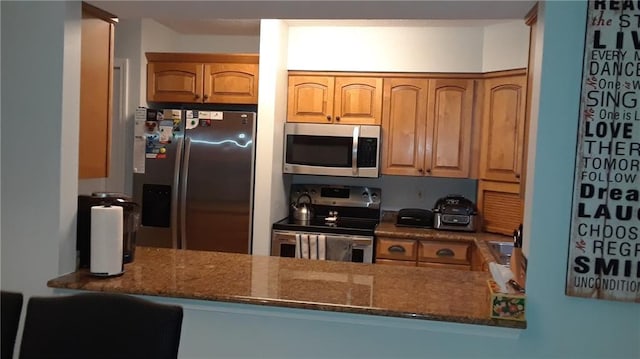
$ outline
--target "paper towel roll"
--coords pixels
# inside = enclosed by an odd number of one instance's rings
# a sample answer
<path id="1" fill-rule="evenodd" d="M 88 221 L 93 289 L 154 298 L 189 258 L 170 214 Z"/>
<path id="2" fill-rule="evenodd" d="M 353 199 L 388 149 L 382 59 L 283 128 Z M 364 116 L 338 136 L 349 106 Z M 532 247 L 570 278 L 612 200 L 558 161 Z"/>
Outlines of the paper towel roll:
<path id="1" fill-rule="evenodd" d="M 90 269 L 91 274 L 99 276 L 109 276 L 118 275 L 123 273 L 123 208 L 119 206 L 91 206 Z"/>

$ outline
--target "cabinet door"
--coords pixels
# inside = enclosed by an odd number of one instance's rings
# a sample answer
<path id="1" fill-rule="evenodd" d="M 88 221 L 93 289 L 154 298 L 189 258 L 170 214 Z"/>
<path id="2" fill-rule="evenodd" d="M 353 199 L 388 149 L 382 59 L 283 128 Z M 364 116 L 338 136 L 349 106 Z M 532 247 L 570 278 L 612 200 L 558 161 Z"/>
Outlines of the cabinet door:
<path id="1" fill-rule="evenodd" d="M 381 124 L 382 102 L 382 78 L 354 77 L 335 77 L 334 115 L 336 123 L 347 124 Z"/>
<path id="2" fill-rule="evenodd" d="M 204 79 L 203 102 L 208 103 L 256 104 L 258 100 L 258 64 L 236 64 L 224 63 L 212 64 L 204 64 Z"/>
<path id="3" fill-rule="evenodd" d="M 480 175 L 481 179 L 520 183 L 524 147 L 526 76 L 514 76 L 485 79 L 485 89 L 483 111 L 483 122 L 481 152 Z"/>
<path id="4" fill-rule="evenodd" d="M 203 65 L 200 63 L 178 62 L 149 62 L 147 66 L 147 101 L 152 102 L 202 103 L 203 87 Z"/>
<path id="5" fill-rule="evenodd" d="M 300 122 L 331 123 L 333 120 L 334 92 L 334 77 L 330 76 L 303 76 L 291 75 L 289 78 L 288 87 L 287 122 Z"/>
<path id="6" fill-rule="evenodd" d="M 478 208 L 482 217 L 482 231 L 507 235 L 512 235 L 514 230 L 523 222 L 523 200 L 520 196 L 520 185 L 516 183 L 498 182 L 492 181 L 480 180 L 478 184 L 478 198 L 477 202 Z"/>
<path id="7" fill-rule="evenodd" d="M 111 117 L 112 78 L 113 68 L 113 24 L 98 17 L 91 11 L 91 7 L 83 4 L 81 31 L 80 122 L 79 127 L 79 178 L 103 178 L 109 176 Z"/>
<path id="8" fill-rule="evenodd" d="M 383 140 L 382 161 L 382 174 L 395 175 L 406 175 L 419 176 L 423 175 L 426 131 L 426 120 L 428 80 L 424 79 L 394 78 L 385 78 L 384 83 L 384 89 L 382 129 Z"/>
<path id="9" fill-rule="evenodd" d="M 469 177 L 471 148 L 472 112 L 474 88 L 474 81 L 462 79 L 430 79 L 427 119 L 428 117 L 425 156 L 425 170 L 428 175 L 444 177 L 450 177 L 465 178 Z"/>

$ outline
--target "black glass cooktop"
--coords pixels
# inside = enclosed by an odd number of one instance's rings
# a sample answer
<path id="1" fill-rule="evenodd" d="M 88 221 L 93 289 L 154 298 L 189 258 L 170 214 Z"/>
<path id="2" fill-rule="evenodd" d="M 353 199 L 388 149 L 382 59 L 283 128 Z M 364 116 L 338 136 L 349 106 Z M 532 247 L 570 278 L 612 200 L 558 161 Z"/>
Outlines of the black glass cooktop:
<path id="1" fill-rule="evenodd" d="M 273 224 L 273 229 L 286 230 L 305 232 L 312 232 L 356 235 L 369 236 L 373 236 L 378 220 L 373 219 L 351 218 L 348 217 L 338 218 L 337 222 L 329 222 L 325 220 L 325 217 L 315 217 L 308 223 L 303 224 L 295 221 L 289 217 L 287 217 Z"/>

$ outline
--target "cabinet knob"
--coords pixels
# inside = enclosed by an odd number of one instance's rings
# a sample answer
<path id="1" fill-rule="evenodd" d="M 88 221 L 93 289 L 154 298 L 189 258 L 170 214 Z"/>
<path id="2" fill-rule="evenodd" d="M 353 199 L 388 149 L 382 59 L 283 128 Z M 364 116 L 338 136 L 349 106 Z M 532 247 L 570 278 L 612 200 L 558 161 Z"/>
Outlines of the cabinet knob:
<path id="1" fill-rule="evenodd" d="M 518 173 L 516 173 L 515 176 L 515 178 L 519 179 L 520 178 L 520 174 Z"/>
<path id="2" fill-rule="evenodd" d="M 423 169 L 421 168 L 419 168 L 418 171 L 419 173 L 423 173 Z"/>
<path id="3" fill-rule="evenodd" d="M 431 173 L 431 169 L 429 168 L 427 169 L 426 170 L 427 173 Z"/>
<path id="4" fill-rule="evenodd" d="M 336 121 L 339 122 L 340 120 L 340 116 L 336 116 Z"/>
<path id="5" fill-rule="evenodd" d="M 195 99 L 199 99 L 200 97 L 200 95 L 199 94 L 195 94 Z"/>
<path id="6" fill-rule="evenodd" d="M 209 95 L 208 94 L 204 94 L 203 97 L 206 101 L 209 97 Z"/>
<path id="7" fill-rule="evenodd" d="M 328 121 L 331 121 L 331 115 L 327 115 L 326 117 Z"/>

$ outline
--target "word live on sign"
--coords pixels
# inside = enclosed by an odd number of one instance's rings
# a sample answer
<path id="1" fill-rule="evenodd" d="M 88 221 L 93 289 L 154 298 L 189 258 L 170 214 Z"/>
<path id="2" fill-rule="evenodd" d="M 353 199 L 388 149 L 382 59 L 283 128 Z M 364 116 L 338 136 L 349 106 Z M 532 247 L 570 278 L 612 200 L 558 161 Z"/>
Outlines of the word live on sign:
<path id="1" fill-rule="evenodd" d="M 598 299 L 636 302 L 640 303 L 640 1 L 588 1 L 588 6 L 584 56 L 576 164 L 574 180 L 571 230 L 565 291 L 567 295 Z"/>

